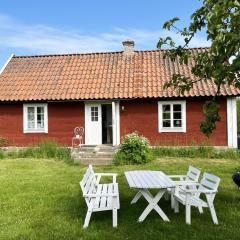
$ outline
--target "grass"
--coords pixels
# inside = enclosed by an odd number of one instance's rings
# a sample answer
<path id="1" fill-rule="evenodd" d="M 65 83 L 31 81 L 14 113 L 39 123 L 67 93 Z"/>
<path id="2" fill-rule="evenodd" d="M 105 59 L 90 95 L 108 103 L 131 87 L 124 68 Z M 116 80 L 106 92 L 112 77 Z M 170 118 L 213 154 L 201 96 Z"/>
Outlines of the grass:
<path id="1" fill-rule="evenodd" d="M 57 142 L 49 140 L 45 140 L 35 145 L 26 147 L 27 148 L 21 148 L 14 150 L 4 152 L 0 150 L 0 159 L 9 158 L 13 159 L 18 158 L 43 158 L 50 159 L 52 158 L 58 160 L 63 160 L 69 163 L 73 163 L 71 156 L 71 151 L 69 148 L 59 145 Z"/>
<path id="2" fill-rule="evenodd" d="M 207 159 L 166 157 L 154 161 L 146 165 L 114 166 L 95 167 L 95 172 L 117 172 L 120 189 L 120 200 L 121 208 L 119 212 L 117 229 L 112 228 L 111 212 L 94 213 L 88 229 L 83 231 L 82 227 L 86 211 L 86 206 L 78 184 L 82 177 L 86 167 L 77 165 L 71 165 L 64 161 L 59 161 L 52 159 L 33 159 L 25 158 L 0 160 L 0 239 L 32 239 L 85 239 L 129 239 L 204 239 L 208 240 L 215 239 L 239 239 L 240 233 L 239 223 L 240 219 L 240 193 L 230 178 L 234 172 L 239 169 L 239 160 L 221 159 Z M 185 225 L 184 210 L 181 206 L 179 214 L 174 214 L 170 207 L 170 203 L 163 200 L 159 201 L 161 206 L 170 219 L 170 223 L 163 222 L 155 212 L 151 213 L 142 224 L 136 221 L 147 204 L 142 198 L 136 205 L 129 205 L 136 191 L 129 189 L 123 171 L 135 169 L 158 169 L 170 174 L 178 174 L 185 173 L 190 163 L 204 171 L 208 171 L 221 177 L 220 188 L 215 200 L 215 205 L 220 224 L 217 226 L 213 225 L 209 212 L 205 210 L 203 215 L 199 215 L 195 208 L 192 212 L 192 226 Z"/>

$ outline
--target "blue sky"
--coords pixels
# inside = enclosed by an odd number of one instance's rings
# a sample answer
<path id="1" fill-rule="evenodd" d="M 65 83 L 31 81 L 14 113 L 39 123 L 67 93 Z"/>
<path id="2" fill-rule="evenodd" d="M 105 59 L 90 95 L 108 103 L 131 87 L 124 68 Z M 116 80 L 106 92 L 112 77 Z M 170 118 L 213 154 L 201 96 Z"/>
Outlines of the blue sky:
<path id="1" fill-rule="evenodd" d="M 0 67 L 7 60 L 11 53 L 18 55 L 49 54 L 58 53 L 96 52 L 103 51 L 117 51 L 122 49 L 121 41 L 127 38 L 133 39 L 136 45 L 136 49 L 155 49 L 159 37 L 167 36 L 167 32 L 162 30 L 162 26 L 165 21 L 173 17 L 177 16 L 181 18 L 180 27 L 187 25 L 189 21 L 191 13 L 199 7 L 202 1 L 194 0 L 169 0 L 165 1 L 157 0 L 123 0 L 119 1 L 101 0 L 40 0 L 36 1 L 24 0 L 6 0 L 1 2 L 0 17 Z M 200 34 L 193 41 L 192 46 L 205 46 L 209 45 L 205 38 L 205 34 Z M 171 35 L 179 44 L 181 41 L 177 35 L 171 33 Z"/>

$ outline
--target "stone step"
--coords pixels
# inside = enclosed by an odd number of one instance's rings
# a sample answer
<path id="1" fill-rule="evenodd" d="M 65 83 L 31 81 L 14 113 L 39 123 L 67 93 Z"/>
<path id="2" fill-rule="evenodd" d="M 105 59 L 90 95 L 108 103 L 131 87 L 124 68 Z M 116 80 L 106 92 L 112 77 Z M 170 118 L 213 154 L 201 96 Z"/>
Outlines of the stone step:
<path id="1" fill-rule="evenodd" d="M 99 150 L 95 147 L 80 147 L 82 148 L 74 149 L 74 151 L 79 152 L 96 152 Z"/>
<path id="2" fill-rule="evenodd" d="M 96 153 L 80 153 L 78 154 L 79 158 L 105 158 L 105 157 L 109 158 L 113 158 L 114 154 L 115 153 L 102 152 L 98 152 Z"/>
<path id="3" fill-rule="evenodd" d="M 80 147 L 82 148 L 77 148 L 73 149 L 73 151 L 81 153 L 84 152 L 89 152 L 93 153 L 98 152 L 105 152 L 114 153 L 116 150 L 116 148 L 103 148 L 93 147 L 95 148 L 91 147 Z"/>
<path id="4" fill-rule="evenodd" d="M 74 163 L 80 163 L 86 165 L 90 165 L 88 164 L 95 165 L 109 165 L 113 164 L 113 163 L 112 159 L 110 159 L 102 158 L 94 160 L 92 159 L 86 158 L 84 159 L 76 159 L 75 158 Z"/>
<path id="5" fill-rule="evenodd" d="M 100 145 L 96 146 L 90 145 L 85 145 L 80 148 L 76 148 L 72 149 L 72 156 L 74 160 L 75 163 L 90 164 L 97 165 L 101 165 L 112 164 L 113 162 L 113 157 L 117 149 L 117 147 L 114 147 L 110 145 Z"/>

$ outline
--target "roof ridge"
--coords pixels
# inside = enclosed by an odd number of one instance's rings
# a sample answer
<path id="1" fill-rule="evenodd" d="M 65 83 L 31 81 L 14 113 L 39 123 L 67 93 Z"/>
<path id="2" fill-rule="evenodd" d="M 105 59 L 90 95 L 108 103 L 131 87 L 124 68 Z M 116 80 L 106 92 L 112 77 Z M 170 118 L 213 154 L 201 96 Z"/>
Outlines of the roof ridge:
<path id="1" fill-rule="evenodd" d="M 14 55 L 13 58 L 31 58 L 46 57 L 50 57 L 67 56 L 75 56 L 88 55 L 92 55 L 109 54 L 121 54 L 124 52 L 122 51 L 110 51 L 108 52 L 95 52 L 77 53 L 71 53 L 53 54 L 48 54 L 30 55 L 18 55 L 20 56 Z M 148 50 L 135 50 L 134 52 L 138 53 L 149 52 L 167 51 L 169 49 L 150 49 Z M 190 50 L 203 49 L 207 49 L 210 47 L 193 47 L 191 48 L 187 48 Z"/>

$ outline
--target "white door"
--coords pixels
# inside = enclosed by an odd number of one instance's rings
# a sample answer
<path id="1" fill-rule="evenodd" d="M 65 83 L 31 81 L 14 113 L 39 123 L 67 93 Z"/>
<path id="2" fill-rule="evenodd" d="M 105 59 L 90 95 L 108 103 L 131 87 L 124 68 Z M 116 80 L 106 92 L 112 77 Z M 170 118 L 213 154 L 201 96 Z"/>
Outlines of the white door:
<path id="1" fill-rule="evenodd" d="M 102 144 L 102 121 L 101 104 L 94 104 L 86 103 L 85 106 L 85 144 L 92 145 L 97 145 Z"/>

